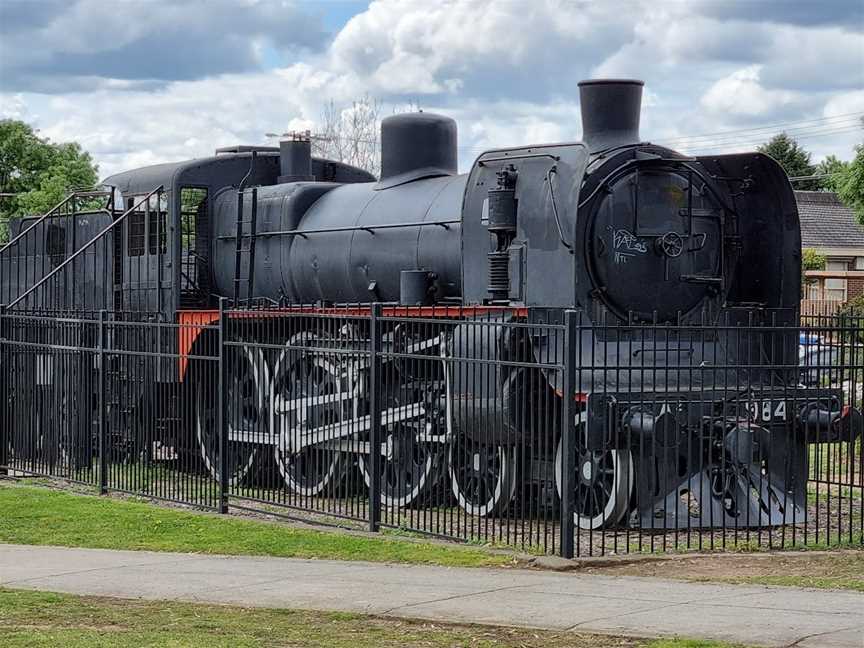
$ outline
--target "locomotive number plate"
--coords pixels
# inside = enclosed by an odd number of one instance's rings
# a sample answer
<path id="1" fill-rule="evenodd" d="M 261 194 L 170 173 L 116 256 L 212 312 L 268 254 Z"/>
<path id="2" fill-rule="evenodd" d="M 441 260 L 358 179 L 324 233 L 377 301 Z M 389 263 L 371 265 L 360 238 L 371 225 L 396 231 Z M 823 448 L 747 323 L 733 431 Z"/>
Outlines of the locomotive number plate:
<path id="1" fill-rule="evenodd" d="M 787 401 L 784 399 L 767 399 L 765 400 L 754 400 L 748 402 L 747 408 L 751 421 L 756 422 L 764 422 L 787 421 Z"/>

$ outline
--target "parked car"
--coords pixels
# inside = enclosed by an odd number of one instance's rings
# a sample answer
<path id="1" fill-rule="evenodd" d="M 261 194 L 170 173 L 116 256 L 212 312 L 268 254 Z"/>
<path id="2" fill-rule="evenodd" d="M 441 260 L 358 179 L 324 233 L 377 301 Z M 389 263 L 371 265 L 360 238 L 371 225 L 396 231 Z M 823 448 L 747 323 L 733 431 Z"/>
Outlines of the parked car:
<path id="1" fill-rule="evenodd" d="M 804 385 L 811 386 L 836 382 L 840 379 L 840 372 L 835 368 L 839 363 L 840 349 L 822 336 L 810 333 L 802 332 L 799 338 L 799 364 L 802 368 L 801 375 L 801 381 Z"/>

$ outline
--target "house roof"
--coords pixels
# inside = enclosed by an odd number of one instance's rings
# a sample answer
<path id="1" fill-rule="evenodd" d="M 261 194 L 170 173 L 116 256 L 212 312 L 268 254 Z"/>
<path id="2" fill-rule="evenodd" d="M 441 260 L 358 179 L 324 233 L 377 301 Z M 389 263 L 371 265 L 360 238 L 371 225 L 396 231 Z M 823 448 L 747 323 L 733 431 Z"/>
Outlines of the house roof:
<path id="1" fill-rule="evenodd" d="M 802 247 L 807 248 L 830 247 L 864 247 L 864 227 L 857 220 L 853 210 L 843 204 L 834 192 L 803 191 L 794 191 L 799 212 L 802 241 Z"/>

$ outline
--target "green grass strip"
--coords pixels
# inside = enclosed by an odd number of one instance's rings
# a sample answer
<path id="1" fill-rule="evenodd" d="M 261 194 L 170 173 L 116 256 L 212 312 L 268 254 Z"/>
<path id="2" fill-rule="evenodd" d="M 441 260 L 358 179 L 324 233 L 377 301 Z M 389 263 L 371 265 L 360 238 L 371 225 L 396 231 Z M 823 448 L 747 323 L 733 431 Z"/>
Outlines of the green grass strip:
<path id="1" fill-rule="evenodd" d="M 0 491 L 0 543 L 134 550 L 145 550 L 234 555 L 262 555 L 284 557 L 372 561 L 474 567 L 512 564 L 514 559 L 506 555 L 492 553 L 476 547 L 449 546 L 430 542 L 417 542 L 385 537 L 369 537 L 341 532 L 316 531 L 263 521 L 248 520 L 101 497 L 75 494 L 39 487 L 2 484 Z"/>
<path id="2" fill-rule="evenodd" d="M 469 647 L 474 648 L 729 648 L 725 643 L 672 639 L 659 641 L 527 629 L 448 624 L 377 617 L 346 613 L 247 608 L 160 601 L 123 600 L 4 589 L 0 588 L 0 644 L 5 648 L 37 648 L 62 646 L 66 648 L 140 648 L 144 647 L 268 648 L 290 646 L 344 648 L 382 647 L 433 648 Z"/>

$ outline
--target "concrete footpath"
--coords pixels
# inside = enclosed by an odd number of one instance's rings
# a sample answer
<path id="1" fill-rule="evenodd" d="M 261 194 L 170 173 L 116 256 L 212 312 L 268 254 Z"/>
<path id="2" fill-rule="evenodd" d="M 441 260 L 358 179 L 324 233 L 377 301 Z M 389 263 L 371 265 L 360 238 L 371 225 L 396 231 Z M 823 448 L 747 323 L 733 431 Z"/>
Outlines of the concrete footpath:
<path id="1" fill-rule="evenodd" d="M 0 545 L 0 586 L 113 597 L 176 600 L 269 607 L 338 610 L 389 616 L 641 636 L 675 636 L 717 639 L 749 645 L 864 648 L 864 593 L 691 583 L 635 577 L 619 577 L 509 569 L 471 569 L 256 557 L 230 557 L 163 553 Z"/>

